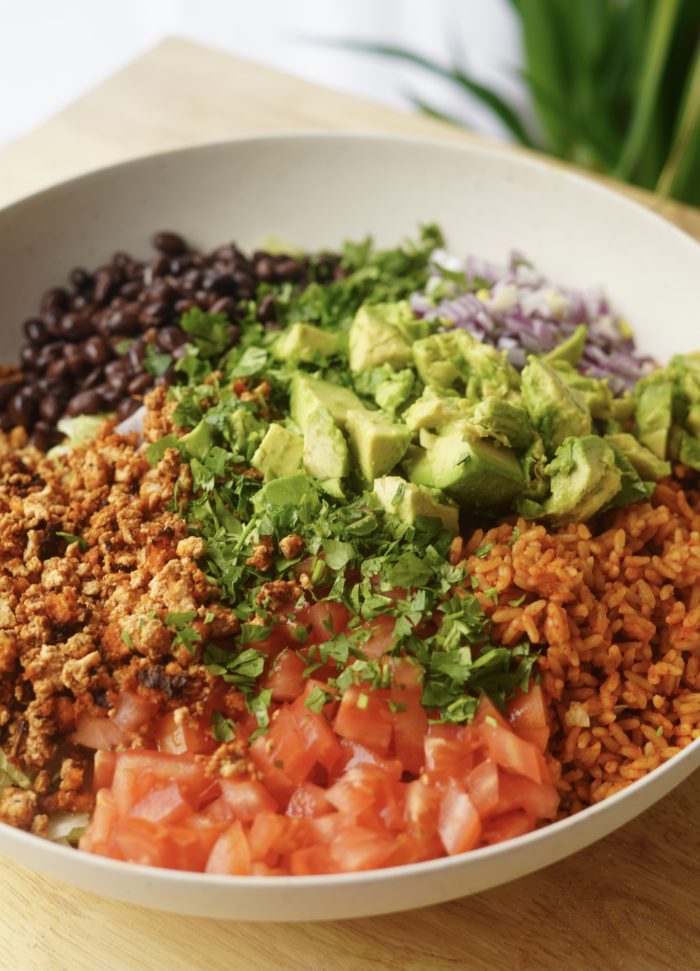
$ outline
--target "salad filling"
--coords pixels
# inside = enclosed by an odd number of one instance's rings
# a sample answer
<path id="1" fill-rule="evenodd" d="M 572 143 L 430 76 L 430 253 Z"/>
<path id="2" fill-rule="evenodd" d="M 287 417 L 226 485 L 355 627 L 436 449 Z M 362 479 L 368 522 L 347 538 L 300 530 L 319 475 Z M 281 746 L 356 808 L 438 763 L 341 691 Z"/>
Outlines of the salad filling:
<path id="1" fill-rule="evenodd" d="M 126 426 L 117 417 L 74 415 L 57 426 L 66 437 L 44 456 L 21 425 L 6 433 L 0 454 L 1 820 L 118 859 L 214 873 L 309 874 L 392 866 L 461 852 L 521 834 L 607 797 L 662 763 L 700 735 L 700 507 L 696 470 L 700 470 L 700 360 L 690 354 L 661 369 L 635 353 L 629 327 L 603 301 L 552 288 L 519 256 L 506 271 L 446 256 L 440 231 L 427 226 L 418 241 L 380 252 L 368 241 L 346 245 L 342 256 L 303 257 L 304 277 L 251 282 L 225 312 L 191 305 L 180 316 L 176 356 L 147 341 L 150 366 L 173 378 L 148 391 Z"/>

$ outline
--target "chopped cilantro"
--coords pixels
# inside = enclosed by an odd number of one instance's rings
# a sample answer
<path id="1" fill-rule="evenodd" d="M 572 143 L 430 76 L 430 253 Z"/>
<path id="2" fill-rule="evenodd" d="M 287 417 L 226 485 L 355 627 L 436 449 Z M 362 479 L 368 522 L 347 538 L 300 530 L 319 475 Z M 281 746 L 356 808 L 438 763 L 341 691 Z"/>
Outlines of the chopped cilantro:
<path id="1" fill-rule="evenodd" d="M 71 545 L 77 543 L 81 552 L 85 552 L 88 548 L 87 542 L 81 537 L 75 534 L 72 534 L 67 532 L 57 531 L 56 535 L 66 541 L 67 545 Z"/>
<path id="2" fill-rule="evenodd" d="M 126 646 L 131 650 L 134 648 L 133 640 L 127 630 L 123 630 L 120 635 L 121 639 Z"/>
<path id="3" fill-rule="evenodd" d="M 234 739 L 236 734 L 236 727 L 234 722 L 224 716 L 222 712 L 215 709 L 212 713 L 211 724 L 212 734 L 216 740 L 223 743 L 228 742 Z"/>
<path id="4" fill-rule="evenodd" d="M 144 361 L 144 369 L 148 372 L 157 377 L 164 375 L 172 363 L 172 358 L 170 354 L 157 352 L 153 344 L 148 344 Z"/>
<path id="5" fill-rule="evenodd" d="M 172 646 L 183 645 L 190 653 L 194 653 L 196 644 L 202 640 L 202 636 L 196 629 L 191 626 L 191 622 L 197 617 L 196 611 L 188 611 L 177 613 L 169 613 L 164 616 L 164 625 L 175 629 L 175 635 L 173 639 Z"/>
<path id="6" fill-rule="evenodd" d="M 230 325 L 227 315 L 220 313 L 206 313 L 197 307 L 192 307 L 182 316 L 179 327 L 193 338 L 194 344 L 198 351 L 205 357 L 214 357 L 223 354 L 230 344 Z"/>
<path id="7" fill-rule="evenodd" d="M 319 714 L 322 712 L 323 708 L 329 701 L 333 700 L 333 695 L 325 691 L 320 686 L 315 685 L 304 702 L 304 706 Z"/>

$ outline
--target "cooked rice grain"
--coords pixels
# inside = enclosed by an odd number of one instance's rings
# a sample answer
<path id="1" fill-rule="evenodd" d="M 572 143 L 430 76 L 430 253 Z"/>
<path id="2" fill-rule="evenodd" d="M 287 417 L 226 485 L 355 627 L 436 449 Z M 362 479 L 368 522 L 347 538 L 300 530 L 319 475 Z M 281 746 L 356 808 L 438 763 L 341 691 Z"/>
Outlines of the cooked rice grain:
<path id="1" fill-rule="evenodd" d="M 582 523 L 551 531 L 542 525 L 518 521 L 519 533 L 505 523 L 485 533 L 479 529 L 456 553 L 467 557 L 469 574 L 478 578 L 477 594 L 493 625 L 494 642 L 511 646 L 526 638 L 542 649 L 537 668 L 551 703 L 552 727 L 548 759 L 562 798 L 562 816 L 608 797 L 648 773 L 700 736 L 700 494 L 683 473 L 684 486 L 672 478 L 659 484 L 652 501 L 612 513 L 595 535 Z M 490 543 L 494 545 L 485 556 L 476 557 L 476 550 Z M 498 604 L 482 591 L 499 592 Z M 525 600 L 517 606 L 511 605 L 525 593 Z"/>

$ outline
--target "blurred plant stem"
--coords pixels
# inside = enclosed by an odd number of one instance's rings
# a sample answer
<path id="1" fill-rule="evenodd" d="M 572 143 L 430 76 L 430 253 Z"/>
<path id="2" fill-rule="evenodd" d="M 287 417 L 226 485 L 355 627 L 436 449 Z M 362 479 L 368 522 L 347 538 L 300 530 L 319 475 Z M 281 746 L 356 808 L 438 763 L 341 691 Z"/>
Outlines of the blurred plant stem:
<path id="1" fill-rule="evenodd" d="M 390 45 L 348 41 L 342 46 L 420 67 L 460 91 L 466 100 L 475 100 L 496 116 L 514 141 L 692 204 L 700 205 L 700 0 L 509 0 L 519 22 L 525 66 L 520 73 L 528 91 L 536 124 L 532 124 L 510 100 L 472 76 L 462 57 L 446 67 L 412 50 Z M 464 124 L 420 96 L 411 97 L 420 111 L 459 124 Z"/>

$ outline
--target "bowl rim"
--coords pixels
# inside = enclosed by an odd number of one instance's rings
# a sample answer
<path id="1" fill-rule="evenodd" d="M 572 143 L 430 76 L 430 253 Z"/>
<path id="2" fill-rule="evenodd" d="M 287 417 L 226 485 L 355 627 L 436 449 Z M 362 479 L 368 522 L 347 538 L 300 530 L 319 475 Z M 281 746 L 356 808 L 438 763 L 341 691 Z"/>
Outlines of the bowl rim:
<path id="1" fill-rule="evenodd" d="M 639 796 L 672 768 L 691 758 L 700 747 L 700 737 L 645 776 L 609 797 L 574 814 L 526 834 L 460 854 L 390 867 L 362 871 L 312 875 L 248 876 L 220 875 L 147 866 L 80 851 L 0 822 L 0 848 L 10 843 L 34 849 L 41 847 L 43 855 L 88 870 L 147 878 L 154 887 L 174 883 L 194 891 L 205 886 L 218 891 L 250 889 L 285 895 L 294 888 L 325 889 L 357 886 L 370 881 L 392 882 L 442 873 L 500 857 L 517 847 L 535 846 L 567 831 L 579 829 L 586 822 L 613 812 L 615 807 Z M 656 211 L 588 175 L 525 150 L 494 144 L 463 143 L 447 137 L 425 136 L 339 129 L 335 131 L 305 130 L 242 134 L 230 138 L 209 140 L 162 151 L 139 154 L 96 169 L 92 169 L 12 200 L 0 208 L 0 217 L 29 203 L 40 203 L 52 195 L 76 188 L 82 183 L 134 169 L 145 163 L 175 160 L 204 152 L 233 151 L 238 147 L 260 144 L 297 142 L 304 145 L 342 143 L 399 144 L 409 148 L 432 149 L 494 162 L 548 176 L 601 198 L 648 221 L 659 232 L 675 237 L 695 252 L 700 263 L 700 241 Z"/>

